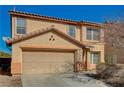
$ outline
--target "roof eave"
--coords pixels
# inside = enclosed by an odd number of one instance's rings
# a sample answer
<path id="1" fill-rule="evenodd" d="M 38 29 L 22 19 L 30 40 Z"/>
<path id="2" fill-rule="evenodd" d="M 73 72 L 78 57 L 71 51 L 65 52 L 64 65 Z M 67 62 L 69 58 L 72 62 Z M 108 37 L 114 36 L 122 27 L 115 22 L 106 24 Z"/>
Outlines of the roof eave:
<path id="1" fill-rule="evenodd" d="M 85 25 L 89 26 L 102 27 L 102 24 L 90 22 L 84 21 L 76 21 L 65 19 L 52 17 L 39 15 L 35 14 L 33 14 L 25 12 L 13 11 L 9 11 L 10 15 L 17 16 L 25 17 L 32 18 L 40 19 L 45 20 L 59 22 L 68 24 L 77 25 Z"/>
<path id="2" fill-rule="evenodd" d="M 59 22 L 69 24 L 75 25 L 79 25 L 80 22 L 66 19 L 57 18 L 53 17 L 43 16 L 32 14 L 25 13 L 19 12 L 9 11 L 10 15 L 14 16 L 18 16 L 23 17 L 32 18 L 44 20 L 51 21 Z"/>
<path id="3" fill-rule="evenodd" d="M 66 34 L 53 27 L 49 28 L 47 28 L 42 30 L 38 30 L 40 31 L 34 33 L 30 33 L 25 36 L 21 36 L 16 39 L 16 37 L 14 40 L 14 37 L 11 41 L 12 44 L 14 44 L 27 39 L 34 37 L 38 35 L 40 35 L 46 33 L 50 31 L 53 31 L 64 36 L 66 38 L 70 40 L 74 43 L 81 47 L 81 48 L 85 48 L 85 45 L 71 37 L 66 35 Z M 36 34 L 35 35 L 35 33 L 36 33 Z"/>

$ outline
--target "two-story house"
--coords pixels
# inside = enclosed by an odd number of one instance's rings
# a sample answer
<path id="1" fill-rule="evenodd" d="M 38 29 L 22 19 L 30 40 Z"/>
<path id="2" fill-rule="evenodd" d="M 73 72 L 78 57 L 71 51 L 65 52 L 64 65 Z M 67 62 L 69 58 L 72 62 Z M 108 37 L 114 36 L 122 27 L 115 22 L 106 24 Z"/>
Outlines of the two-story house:
<path id="1" fill-rule="evenodd" d="M 52 17 L 22 12 L 14 11 L 9 11 L 10 15 L 11 15 L 12 37 L 11 41 L 12 45 L 12 54 L 11 71 L 12 75 L 21 74 L 31 74 L 52 73 L 74 72 L 75 68 L 74 64 L 78 63 L 82 64 L 81 68 L 85 70 L 90 70 L 95 69 L 97 64 L 102 63 L 104 63 L 104 44 L 101 39 L 101 37 L 105 37 L 102 29 L 102 25 L 100 24 L 90 22 L 80 21 L 75 21 L 71 20 Z"/>

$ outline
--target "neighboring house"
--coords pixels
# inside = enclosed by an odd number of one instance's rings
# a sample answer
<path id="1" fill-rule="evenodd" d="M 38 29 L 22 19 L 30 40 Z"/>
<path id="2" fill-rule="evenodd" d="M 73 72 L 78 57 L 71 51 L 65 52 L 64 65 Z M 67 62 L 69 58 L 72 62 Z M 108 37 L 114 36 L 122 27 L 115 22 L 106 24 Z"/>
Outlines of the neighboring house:
<path id="1" fill-rule="evenodd" d="M 11 39 L 12 47 L 12 56 L 11 71 L 12 75 L 21 74 L 31 74 L 52 73 L 71 72 L 75 71 L 76 67 L 73 64 L 80 63 L 76 66 L 80 65 L 83 70 L 90 70 L 95 69 L 97 64 L 102 63 L 104 63 L 104 44 L 101 40 L 101 36 L 103 37 L 104 35 L 101 24 L 94 23 L 90 22 L 85 22 L 83 21 L 81 22 L 58 18 L 51 17 L 28 13 L 15 11 L 10 11 L 11 18 L 12 24 L 12 41 Z"/>
<path id="2" fill-rule="evenodd" d="M 119 48 L 110 44 L 106 42 L 105 47 L 105 59 L 106 63 L 111 64 L 124 64 L 124 55 L 123 57 L 124 53 L 124 49 L 123 48 Z"/>
<path id="3" fill-rule="evenodd" d="M 105 43 L 105 62 L 109 64 L 124 64 L 124 55 L 123 57 L 124 53 L 124 37 L 123 35 L 124 25 L 123 23 L 115 22 L 106 22 L 104 25 L 108 28 L 104 31 L 105 37 L 104 39 Z"/>

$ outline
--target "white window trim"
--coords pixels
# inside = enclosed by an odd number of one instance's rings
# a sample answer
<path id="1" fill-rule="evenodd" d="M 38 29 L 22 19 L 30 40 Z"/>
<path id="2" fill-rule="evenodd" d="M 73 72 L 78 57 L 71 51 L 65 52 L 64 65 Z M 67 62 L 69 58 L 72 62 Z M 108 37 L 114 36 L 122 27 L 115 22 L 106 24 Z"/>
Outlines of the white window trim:
<path id="1" fill-rule="evenodd" d="M 90 57 L 91 55 L 90 59 L 91 57 L 91 64 L 95 64 L 93 62 L 93 56 L 92 51 Z"/>
<path id="2" fill-rule="evenodd" d="M 94 31 L 92 29 L 91 32 L 91 40 L 95 40 L 93 39 L 94 35 L 93 37 L 94 34 Z"/>
<path id="3" fill-rule="evenodd" d="M 93 60 L 94 62 L 94 59 L 93 53 L 99 53 L 100 57 L 99 55 L 99 62 L 101 59 L 101 52 L 90 52 L 90 56 L 91 56 L 90 59 L 91 57 L 90 62 L 91 60 L 90 64 L 94 64 Z M 91 54 L 91 53 L 92 53 L 93 54 Z"/>
<path id="4" fill-rule="evenodd" d="M 92 28 L 91 33 L 91 39 L 88 39 L 87 37 L 87 33 L 88 29 L 87 31 L 88 26 L 86 29 L 86 40 L 91 41 L 99 41 L 101 40 L 97 40 L 93 39 L 94 35 L 93 37 L 94 33 L 94 30 Z M 101 29 L 99 30 L 100 32 L 100 37 L 101 35 Z"/>

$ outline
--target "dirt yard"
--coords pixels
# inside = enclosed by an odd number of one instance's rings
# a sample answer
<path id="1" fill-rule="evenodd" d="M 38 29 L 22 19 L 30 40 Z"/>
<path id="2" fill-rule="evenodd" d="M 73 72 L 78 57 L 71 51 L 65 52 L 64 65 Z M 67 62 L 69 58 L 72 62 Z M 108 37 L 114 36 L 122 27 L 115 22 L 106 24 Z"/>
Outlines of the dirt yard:
<path id="1" fill-rule="evenodd" d="M 124 87 L 124 64 L 119 64 L 115 65 L 111 65 L 99 73 L 97 73 L 93 74 L 95 73 L 86 74 L 89 76 L 102 81 L 105 82 L 105 83 L 111 85 L 109 86 L 118 87 Z"/>
<path id="2" fill-rule="evenodd" d="M 21 81 L 21 77 L 19 76 L 10 76 L 4 75 L 0 75 L 0 87 L 21 87 L 22 86 Z"/>

